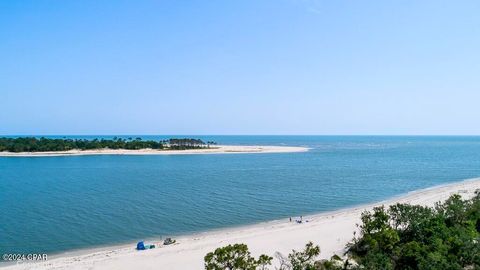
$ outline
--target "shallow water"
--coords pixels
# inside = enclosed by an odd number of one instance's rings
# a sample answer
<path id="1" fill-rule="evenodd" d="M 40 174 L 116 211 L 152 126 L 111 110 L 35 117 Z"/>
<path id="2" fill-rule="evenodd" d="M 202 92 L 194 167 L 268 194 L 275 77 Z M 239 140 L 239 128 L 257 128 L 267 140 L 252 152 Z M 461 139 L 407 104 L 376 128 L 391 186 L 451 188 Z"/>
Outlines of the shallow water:
<path id="1" fill-rule="evenodd" d="M 223 144 L 307 146 L 313 148 L 309 152 L 299 153 L 188 155 L 32 157 L 0 157 L 0 253 L 53 253 L 76 249 L 132 242 L 146 238 L 155 238 L 246 224 L 298 215 L 331 210 L 376 201 L 417 189 L 480 176 L 480 137 L 381 137 L 363 136 L 356 137 L 340 136 L 199 136 L 206 140 L 213 140 Z M 145 139 L 166 138 L 159 136 L 140 136 Z"/>

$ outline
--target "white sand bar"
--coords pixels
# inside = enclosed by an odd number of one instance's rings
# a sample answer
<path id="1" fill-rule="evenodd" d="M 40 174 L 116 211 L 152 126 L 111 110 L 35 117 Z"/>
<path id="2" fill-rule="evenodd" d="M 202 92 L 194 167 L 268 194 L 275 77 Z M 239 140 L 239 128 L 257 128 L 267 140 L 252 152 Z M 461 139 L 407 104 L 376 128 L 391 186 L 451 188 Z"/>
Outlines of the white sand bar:
<path id="1" fill-rule="evenodd" d="M 305 147 L 281 146 L 255 146 L 233 145 L 216 145 L 209 148 L 182 150 L 165 150 L 145 149 L 135 150 L 115 149 L 81 150 L 58 151 L 50 152 L 0 152 L 0 157 L 32 157 L 61 156 L 97 155 L 168 155 L 191 154 L 214 154 L 237 153 L 278 153 L 301 152 L 305 152 L 310 149 Z"/>
<path id="2" fill-rule="evenodd" d="M 300 224 L 290 222 L 286 219 L 248 226 L 197 234 L 178 238 L 176 244 L 145 251 L 134 251 L 135 243 L 133 242 L 128 246 L 107 248 L 102 250 L 83 251 L 78 255 L 66 254 L 61 257 L 50 259 L 46 262 L 41 263 L 10 266 L 5 269 L 105 269 L 109 270 L 136 269 L 149 269 L 188 270 L 203 269 L 203 258 L 206 253 L 222 246 L 235 243 L 246 243 L 255 256 L 263 253 L 273 256 L 276 250 L 286 255 L 293 249 L 301 249 L 309 240 L 321 246 L 321 258 L 327 258 L 334 254 L 342 254 L 345 244 L 350 241 L 356 228 L 355 224 L 359 222 L 361 212 L 377 205 L 389 205 L 399 202 L 432 206 L 435 202 L 444 200 L 456 192 L 466 198 L 472 197 L 476 189 L 480 189 L 480 179 L 472 179 L 456 183 L 420 190 L 382 202 L 342 210 L 303 217 L 308 222 Z"/>

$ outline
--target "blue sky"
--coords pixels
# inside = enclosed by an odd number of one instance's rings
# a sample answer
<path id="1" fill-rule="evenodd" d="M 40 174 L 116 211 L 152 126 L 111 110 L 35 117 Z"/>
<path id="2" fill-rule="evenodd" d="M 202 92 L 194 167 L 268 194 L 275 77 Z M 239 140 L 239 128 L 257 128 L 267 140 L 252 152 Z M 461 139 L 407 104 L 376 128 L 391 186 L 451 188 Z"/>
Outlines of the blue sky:
<path id="1" fill-rule="evenodd" d="M 232 1 L 36 1 L 0 1 L 0 134 L 385 134 L 480 134 L 480 1 L 437 1 L 367 1 L 250 0 Z"/>

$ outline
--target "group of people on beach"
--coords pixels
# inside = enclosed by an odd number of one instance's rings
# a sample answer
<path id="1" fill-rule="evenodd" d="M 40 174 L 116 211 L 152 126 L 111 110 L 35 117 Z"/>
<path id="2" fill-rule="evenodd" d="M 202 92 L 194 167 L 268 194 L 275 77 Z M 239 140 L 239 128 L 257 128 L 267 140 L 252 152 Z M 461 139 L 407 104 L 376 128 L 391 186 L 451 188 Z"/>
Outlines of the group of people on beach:
<path id="1" fill-rule="evenodd" d="M 302 223 L 303 221 L 303 216 L 302 217 L 301 215 L 299 220 L 297 219 L 294 221 L 297 223 Z M 289 222 L 292 222 L 292 217 L 290 217 L 289 220 Z"/>

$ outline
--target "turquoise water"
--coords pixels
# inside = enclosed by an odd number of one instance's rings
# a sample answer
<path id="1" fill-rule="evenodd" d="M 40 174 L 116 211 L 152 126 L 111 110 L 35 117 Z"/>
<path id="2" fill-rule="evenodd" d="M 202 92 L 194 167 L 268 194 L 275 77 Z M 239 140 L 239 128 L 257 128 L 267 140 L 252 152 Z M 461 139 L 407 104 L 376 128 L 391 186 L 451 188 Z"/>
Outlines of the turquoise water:
<path id="1" fill-rule="evenodd" d="M 331 136 L 199 136 L 207 140 L 214 140 L 222 144 L 311 146 L 311 151 L 303 153 L 142 156 L 100 156 L 34 157 L 24 158 L 0 157 L 0 253 L 54 253 L 76 249 L 133 242 L 137 240 L 183 234 L 331 210 L 376 201 L 417 189 L 480 176 L 480 137 L 353 137 Z M 159 136 L 140 136 L 145 139 L 166 138 Z"/>

